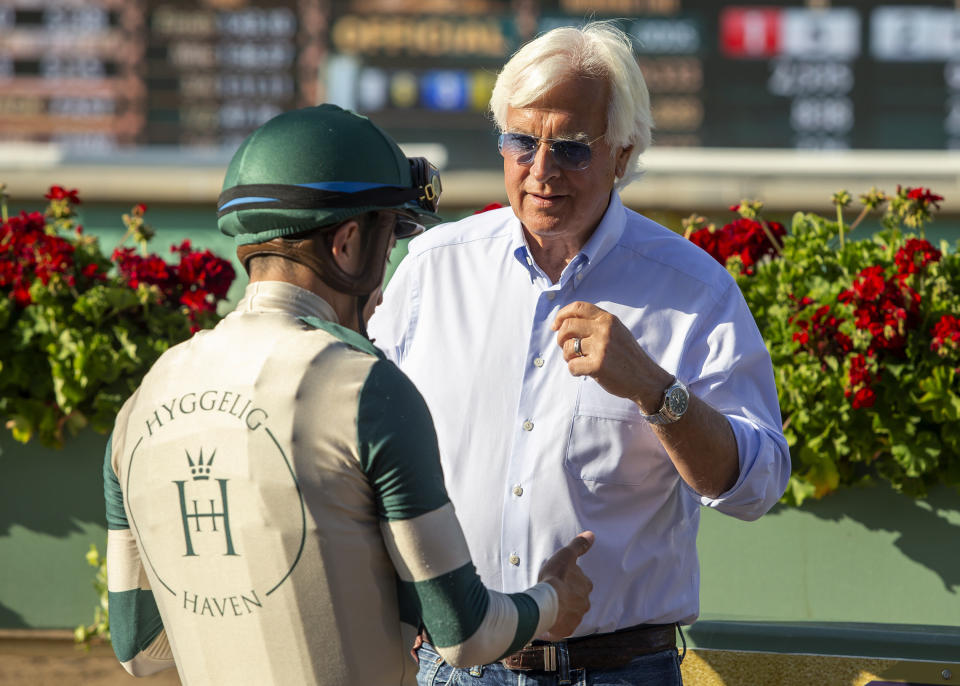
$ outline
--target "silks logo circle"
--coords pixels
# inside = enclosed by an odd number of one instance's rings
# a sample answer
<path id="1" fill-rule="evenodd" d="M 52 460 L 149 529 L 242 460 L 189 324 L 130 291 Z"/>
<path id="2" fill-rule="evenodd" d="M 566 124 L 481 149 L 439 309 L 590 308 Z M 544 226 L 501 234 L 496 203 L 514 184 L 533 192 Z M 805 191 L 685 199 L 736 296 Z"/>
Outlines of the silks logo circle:
<path id="1" fill-rule="evenodd" d="M 254 613 L 289 577 L 302 556 L 306 539 L 306 510 L 296 472 L 282 443 L 270 428 L 268 412 L 237 392 L 212 390 L 186 393 L 146 414 L 143 434 L 136 441 L 126 461 L 124 493 L 131 524 L 146 562 L 159 582 L 160 588 L 179 598 L 178 604 L 185 612 L 210 617 L 236 617 Z"/>

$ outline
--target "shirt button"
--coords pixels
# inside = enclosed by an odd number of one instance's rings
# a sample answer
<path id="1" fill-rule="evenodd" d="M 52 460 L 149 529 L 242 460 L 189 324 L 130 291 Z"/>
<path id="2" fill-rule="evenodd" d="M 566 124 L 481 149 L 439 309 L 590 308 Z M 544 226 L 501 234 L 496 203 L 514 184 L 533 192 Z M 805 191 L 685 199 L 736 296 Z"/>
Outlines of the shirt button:
<path id="1" fill-rule="evenodd" d="M 583 273 L 577 273 L 575 277 L 575 278 L 577 281 L 581 281 L 583 277 Z"/>
<path id="2" fill-rule="evenodd" d="M 552 291 L 547 291 L 547 296 L 548 300 L 552 301 L 554 300 L 556 296 L 556 292 Z"/>
<path id="3" fill-rule="evenodd" d="M 523 493 L 523 489 L 521 485 L 518 484 L 513 487 L 512 491 L 514 495 L 520 497 Z"/>
<path id="4" fill-rule="evenodd" d="M 514 553 L 510 555 L 509 560 L 510 564 L 514 566 L 518 566 L 520 562 L 520 559 L 518 555 Z"/>
<path id="5" fill-rule="evenodd" d="M 528 420 L 523 423 L 522 427 L 524 430 L 529 432 L 533 429 L 534 425 L 531 421 Z"/>
<path id="6" fill-rule="evenodd" d="M 544 365 L 544 361 L 541 357 L 536 357 L 534 361 L 535 366 L 539 368 L 543 366 Z"/>

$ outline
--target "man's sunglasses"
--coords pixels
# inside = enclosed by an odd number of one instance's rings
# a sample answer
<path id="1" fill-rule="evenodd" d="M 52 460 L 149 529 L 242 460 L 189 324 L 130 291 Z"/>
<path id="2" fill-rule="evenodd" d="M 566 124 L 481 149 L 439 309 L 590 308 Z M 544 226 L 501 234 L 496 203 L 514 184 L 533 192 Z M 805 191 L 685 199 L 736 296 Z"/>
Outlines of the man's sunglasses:
<path id="1" fill-rule="evenodd" d="M 578 171 L 586 169 L 590 163 L 592 155 L 591 145 L 602 138 L 601 136 L 589 142 L 565 139 L 552 139 L 536 137 L 528 134 L 516 133 L 504 133 L 499 136 L 498 148 L 502 156 L 506 157 L 510 156 L 520 165 L 527 166 L 533 163 L 538 148 L 541 143 L 547 143 L 555 163 L 564 170 Z"/>

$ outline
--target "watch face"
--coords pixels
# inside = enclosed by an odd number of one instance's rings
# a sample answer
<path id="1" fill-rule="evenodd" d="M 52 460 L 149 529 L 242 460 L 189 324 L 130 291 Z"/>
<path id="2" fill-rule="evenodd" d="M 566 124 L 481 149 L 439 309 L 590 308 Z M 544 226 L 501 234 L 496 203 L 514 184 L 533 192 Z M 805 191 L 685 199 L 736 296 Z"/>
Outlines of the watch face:
<path id="1" fill-rule="evenodd" d="M 670 414 L 678 417 L 684 414 L 688 405 L 688 396 L 683 388 L 674 386 L 670 389 L 666 396 L 665 401 L 666 408 Z"/>

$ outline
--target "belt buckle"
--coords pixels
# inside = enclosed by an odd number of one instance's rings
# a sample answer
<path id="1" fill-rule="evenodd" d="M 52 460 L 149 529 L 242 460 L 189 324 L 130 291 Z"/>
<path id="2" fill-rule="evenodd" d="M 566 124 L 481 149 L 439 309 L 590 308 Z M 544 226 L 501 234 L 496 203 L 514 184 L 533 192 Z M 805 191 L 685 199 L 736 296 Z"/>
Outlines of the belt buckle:
<path id="1" fill-rule="evenodd" d="M 557 652 L 556 645 L 550 642 L 549 644 L 542 646 L 543 652 L 544 671 L 551 672 L 557 672 Z"/>
<path id="2" fill-rule="evenodd" d="M 540 645 L 529 645 L 510 656 L 504 658 L 500 661 L 507 669 L 517 671 L 534 671 L 555 672 L 559 671 L 558 649 L 555 643 Z M 538 656 L 538 652 L 543 664 L 531 664 L 522 657 L 526 655 L 531 658 Z"/>

